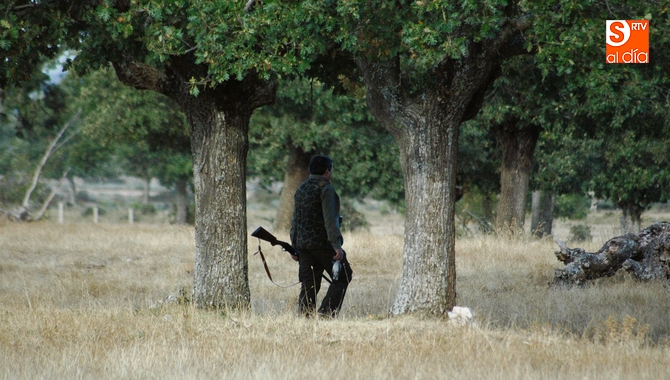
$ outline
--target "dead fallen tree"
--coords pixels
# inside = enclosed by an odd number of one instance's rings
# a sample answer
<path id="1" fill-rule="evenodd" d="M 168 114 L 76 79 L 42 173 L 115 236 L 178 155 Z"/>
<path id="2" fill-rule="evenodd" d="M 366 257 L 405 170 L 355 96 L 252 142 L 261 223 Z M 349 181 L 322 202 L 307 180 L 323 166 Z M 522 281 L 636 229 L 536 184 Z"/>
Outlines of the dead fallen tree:
<path id="1" fill-rule="evenodd" d="M 611 239 L 597 252 L 590 253 L 581 248 L 568 248 L 564 242 L 556 241 L 561 249 L 555 253 L 558 259 L 567 266 L 563 269 L 556 269 L 553 285 L 567 285 L 572 284 L 583 285 L 590 281 L 598 278 L 612 276 L 620 270 L 628 271 L 638 281 L 662 280 L 670 281 L 670 222 L 661 222 L 653 224 L 637 233 L 631 233 Z"/>

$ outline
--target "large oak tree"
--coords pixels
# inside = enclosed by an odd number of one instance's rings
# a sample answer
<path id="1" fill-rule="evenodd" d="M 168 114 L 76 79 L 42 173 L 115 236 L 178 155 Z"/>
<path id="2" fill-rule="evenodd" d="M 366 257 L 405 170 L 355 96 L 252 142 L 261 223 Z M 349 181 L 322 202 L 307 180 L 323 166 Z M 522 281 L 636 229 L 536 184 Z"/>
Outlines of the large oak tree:
<path id="1" fill-rule="evenodd" d="M 461 123 L 475 116 L 481 105 L 487 88 L 496 78 L 505 59 L 526 51 L 522 32 L 530 26 L 530 18 L 515 2 L 497 1 L 482 3 L 473 1 L 459 2 L 441 1 L 411 2 L 378 0 L 374 1 L 349 1 L 336 4 L 322 12 L 337 20 L 337 25 L 330 34 L 342 50 L 350 53 L 366 86 L 368 104 L 373 115 L 394 137 L 399 148 L 405 188 L 406 215 L 403 268 L 400 286 L 390 314 L 417 313 L 445 315 L 455 304 L 455 201 L 458 197 L 455 188 L 459 130 Z"/>
<path id="2" fill-rule="evenodd" d="M 309 41 L 277 40 L 275 35 L 297 19 L 290 11 L 266 12 L 259 18 L 251 18 L 240 2 L 218 1 L 138 1 L 111 0 L 69 1 L 16 1 L 3 1 L 0 9 L 2 30 L 0 46 L 6 54 L 0 65 L 0 86 L 26 79 L 26 70 L 45 58 L 53 58 L 65 45 L 75 57 L 67 67 L 81 73 L 112 64 L 119 79 L 125 84 L 162 93 L 177 102 L 186 115 L 190 125 L 196 199 L 196 256 L 194 300 L 199 307 L 248 307 L 250 303 L 247 269 L 246 192 L 245 184 L 248 122 L 253 110 L 274 100 L 275 86 L 270 74 L 301 70 L 302 60 L 297 55 L 316 50 Z"/>

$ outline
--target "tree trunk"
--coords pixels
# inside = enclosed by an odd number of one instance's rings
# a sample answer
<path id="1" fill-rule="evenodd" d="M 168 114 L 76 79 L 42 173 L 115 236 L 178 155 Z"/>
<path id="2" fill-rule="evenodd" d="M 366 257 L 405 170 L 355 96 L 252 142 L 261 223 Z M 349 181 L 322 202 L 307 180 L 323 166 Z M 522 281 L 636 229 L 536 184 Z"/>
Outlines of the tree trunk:
<path id="1" fill-rule="evenodd" d="M 74 206 L 77 206 L 76 193 L 77 190 L 74 176 L 67 176 L 66 178 L 70 186 L 69 203 Z"/>
<path id="2" fill-rule="evenodd" d="M 456 197 L 455 188 L 456 166 L 459 124 L 452 121 L 451 115 L 444 115 L 439 111 L 444 108 L 435 98 L 430 99 L 435 102 L 426 113 L 431 114 L 434 118 L 427 119 L 425 124 L 412 129 L 405 129 L 405 133 L 397 138 L 404 178 L 406 207 L 406 217 L 403 267 L 400 288 L 390 312 L 395 315 L 411 312 L 422 312 L 444 315 L 455 305 L 455 257 L 454 253 L 455 235 L 455 205 Z"/>
<path id="3" fill-rule="evenodd" d="M 562 242 L 558 242 L 560 250 L 555 253 L 558 259 L 566 265 L 565 269 L 556 269 L 553 285 L 567 285 L 572 284 L 583 285 L 590 281 L 598 278 L 612 276 L 622 269 L 628 271 L 637 281 L 662 280 L 670 280 L 670 222 L 658 222 L 637 233 L 631 233 L 611 239 L 596 253 L 589 253 L 581 248 L 569 248 Z"/>
<path id="4" fill-rule="evenodd" d="M 456 301 L 455 282 L 455 202 L 457 198 L 455 187 L 459 129 L 462 122 L 475 116 L 481 105 L 486 89 L 499 73 L 500 47 L 476 45 L 469 56 L 461 61 L 446 59 L 435 68 L 433 80 L 419 91 L 410 93 L 408 84 L 403 81 L 399 59 L 370 62 L 360 59 L 357 63 L 364 77 L 369 108 L 380 124 L 392 134 L 399 146 L 405 189 L 406 213 L 403 267 L 398 292 L 390 311 L 392 315 L 415 313 L 441 315 L 446 317 Z"/>
<path id="5" fill-rule="evenodd" d="M 620 203 L 619 206 L 622 210 L 621 223 L 621 233 L 624 234 L 633 232 L 634 233 L 640 231 L 641 225 L 641 216 L 644 210 L 644 208 L 637 204 L 633 203 Z"/>
<path id="6" fill-rule="evenodd" d="M 144 179 L 145 184 L 144 185 L 142 201 L 143 206 L 144 205 L 148 205 L 149 203 L 150 195 L 150 191 L 151 177 L 148 177 Z"/>
<path id="7" fill-rule="evenodd" d="M 246 171 L 246 157 L 248 146 L 247 130 L 250 115 L 238 115 L 215 111 L 207 122 L 192 119 L 194 168 L 194 183 L 196 198 L 196 252 L 194 297 L 197 305 L 215 307 L 245 307 L 249 305 L 250 299 L 247 274 L 246 197 L 245 175 Z"/>
<path id="8" fill-rule="evenodd" d="M 540 127 L 536 126 L 527 126 L 520 129 L 517 125 L 518 120 L 511 120 L 499 125 L 497 129 L 497 139 L 502 148 L 501 187 L 501 193 L 497 211 L 496 228 L 500 230 L 511 229 L 522 229 L 524 225 L 529 181 L 531 166 L 536 144 L 539 137 Z"/>
<path id="9" fill-rule="evenodd" d="M 484 193 L 482 195 L 482 202 L 481 211 L 483 219 L 487 222 L 493 225 L 494 219 L 494 203 L 492 198 L 496 196 L 494 195 L 496 194 Z"/>
<path id="10" fill-rule="evenodd" d="M 175 223 L 179 225 L 187 224 L 187 186 L 186 181 L 182 180 L 178 180 L 175 184 L 177 192 L 176 213 L 176 218 Z"/>
<path id="11" fill-rule="evenodd" d="M 162 72 L 150 66 L 135 62 L 128 56 L 125 61 L 114 62 L 114 68 L 119 79 L 126 84 L 139 88 L 158 91 L 176 100 L 188 118 L 191 129 L 195 199 L 195 260 L 193 301 L 199 308 L 240 308 L 245 309 L 250 307 L 250 294 L 248 281 L 246 199 L 246 156 L 248 148 L 248 127 L 250 117 L 254 109 L 274 101 L 276 90 L 274 82 L 261 81 L 256 74 L 251 73 L 240 81 L 232 80 L 210 87 L 203 88 L 197 97 L 190 94 L 189 79 L 206 77 L 206 67 L 194 64 L 195 57 L 187 55 L 172 58 L 170 64 Z"/>
<path id="12" fill-rule="evenodd" d="M 67 176 L 67 175 L 70 170 L 69 168 L 64 171 L 64 173 L 57 183 L 57 185 L 52 188 L 49 195 L 43 203 L 41 207 L 32 217 L 32 221 L 37 221 L 41 219 L 44 214 L 55 196 L 60 189 L 62 185 L 63 181 Z"/>
<path id="13" fill-rule="evenodd" d="M 554 192 L 549 192 L 541 190 L 537 190 L 532 193 L 531 210 L 531 233 L 538 237 L 542 237 L 546 235 L 551 235 L 553 222 L 553 212 L 556 193 Z"/>
<path id="14" fill-rule="evenodd" d="M 309 174 L 308 167 L 312 154 L 304 151 L 302 148 L 290 144 L 289 151 L 290 149 L 289 158 L 284 179 L 284 185 L 281 194 L 275 225 L 275 230 L 285 232 L 290 230 L 294 207 L 294 197 L 295 192 L 302 182 L 308 178 Z"/>

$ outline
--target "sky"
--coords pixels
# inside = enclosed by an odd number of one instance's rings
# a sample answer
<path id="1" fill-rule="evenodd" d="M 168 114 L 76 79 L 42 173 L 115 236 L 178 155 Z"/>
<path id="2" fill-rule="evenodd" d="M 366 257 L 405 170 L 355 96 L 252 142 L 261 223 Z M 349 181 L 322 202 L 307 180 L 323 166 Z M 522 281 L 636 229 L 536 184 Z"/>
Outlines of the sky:
<path id="1" fill-rule="evenodd" d="M 60 83 L 68 74 L 67 72 L 63 72 L 63 66 L 67 59 L 68 58 L 73 58 L 73 54 L 66 52 L 59 57 L 57 61 L 52 64 L 45 67 L 44 72 L 49 76 L 51 83 L 56 84 Z"/>

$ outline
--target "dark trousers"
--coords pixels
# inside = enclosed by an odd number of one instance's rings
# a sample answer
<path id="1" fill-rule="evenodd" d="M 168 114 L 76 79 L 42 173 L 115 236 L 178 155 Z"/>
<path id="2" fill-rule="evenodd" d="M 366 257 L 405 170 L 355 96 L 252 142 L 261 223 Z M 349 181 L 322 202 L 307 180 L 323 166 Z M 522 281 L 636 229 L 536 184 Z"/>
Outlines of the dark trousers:
<path id="1" fill-rule="evenodd" d="M 299 299 L 299 304 L 300 312 L 305 315 L 312 315 L 316 307 L 316 298 L 321 286 L 322 275 L 325 270 L 332 280 L 332 270 L 334 250 L 313 250 L 301 249 L 299 252 L 299 279 L 301 283 L 301 289 Z M 351 280 L 352 272 L 351 268 L 345 257 L 342 261 L 342 267 L 338 279 L 331 283 L 318 311 L 319 314 L 331 317 L 337 316 L 342 304 L 348 285 Z"/>

